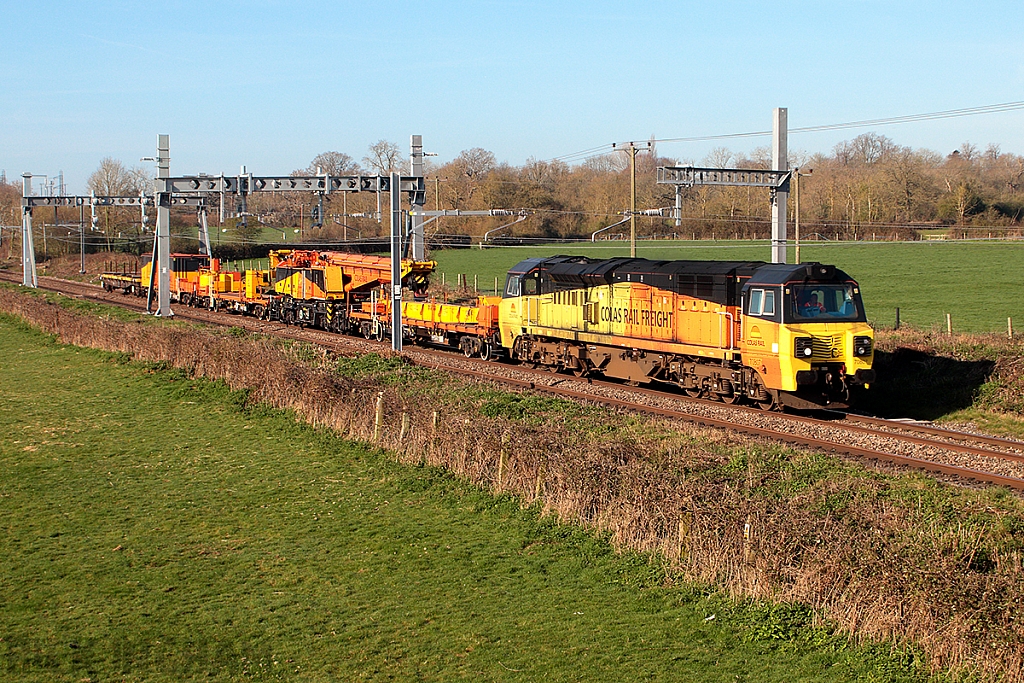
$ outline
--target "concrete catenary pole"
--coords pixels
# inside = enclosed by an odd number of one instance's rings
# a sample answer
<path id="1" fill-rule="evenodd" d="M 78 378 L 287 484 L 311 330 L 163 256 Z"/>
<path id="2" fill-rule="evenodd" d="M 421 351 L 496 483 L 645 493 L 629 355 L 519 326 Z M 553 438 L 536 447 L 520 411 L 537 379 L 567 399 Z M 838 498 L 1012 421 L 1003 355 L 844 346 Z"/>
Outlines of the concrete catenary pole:
<path id="1" fill-rule="evenodd" d="M 425 241 L 423 216 L 419 214 L 424 210 L 425 194 L 413 191 L 411 208 L 412 216 L 410 255 L 413 260 L 425 260 Z M 419 178 L 423 176 L 423 161 L 424 157 L 422 139 L 422 135 L 411 135 L 410 171 L 413 177 Z"/>
<path id="2" fill-rule="evenodd" d="M 157 178 L 154 195 L 157 217 L 158 263 L 159 270 L 158 285 L 158 307 L 155 315 L 162 317 L 173 317 L 173 312 L 170 307 L 170 244 L 169 211 L 170 198 L 169 194 L 163 186 L 162 180 L 170 177 L 169 168 L 170 157 L 169 152 L 169 135 L 158 135 L 157 146 Z"/>
<path id="3" fill-rule="evenodd" d="M 788 193 L 780 190 L 775 192 L 772 210 L 771 263 L 785 264 L 787 260 L 787 203 Z M 777 107 L 774 111 L 773 125 L 772 169 L 778 171 L 788 171 L 788 153 L 787 149 L 788 127 L 788 109 Z"/>
<path id="4" fill-rule="evenodd" d="M 199 207 L 197 212 L 198 224 L 199 252 L 212 257 L 212 253 L 209 235 L 208 222 L 208 211 L 205 203 Z"/>
<path id="5" fill-rule="evenodd" d="M 23 286 L 36 288 L 38 284 L 34 251 L 34 243 L 32 225 L 32 210 L 27 201 L 23 201 L 23 210 L 22 243 L 23 252 L 22 256 L 23 266 Z M 32 195 L 31 180 L 33 176 L 29 173 L 23 173 L 23 197 L 27 198 Z"/>
<path id="6" fill-rule="evenodd" d="M 392 349 L 397 352 L 402 350 L 402 292 L 401 269 L 402 247 L 401 240 L 402 236 L 403 218 L 401 208 L 401 177 L 398 173 L 392 172 L 390 178 L 391 228 L 391 300 L 392 312 L 391 320 L 392 334 Z"/>

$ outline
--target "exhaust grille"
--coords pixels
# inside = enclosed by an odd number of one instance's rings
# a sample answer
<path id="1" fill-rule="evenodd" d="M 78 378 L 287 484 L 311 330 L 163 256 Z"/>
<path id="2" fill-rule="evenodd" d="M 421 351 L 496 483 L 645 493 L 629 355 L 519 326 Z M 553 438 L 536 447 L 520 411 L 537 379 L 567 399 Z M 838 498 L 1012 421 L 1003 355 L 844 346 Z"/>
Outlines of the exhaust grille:
<path id="1" fill-rule="evenodd" d="M 833 335 L 831 336 L 814 336 L 812 339 L 812 360 L 834 360 L 844 358 L 843 339 L 843 335 Z"/>

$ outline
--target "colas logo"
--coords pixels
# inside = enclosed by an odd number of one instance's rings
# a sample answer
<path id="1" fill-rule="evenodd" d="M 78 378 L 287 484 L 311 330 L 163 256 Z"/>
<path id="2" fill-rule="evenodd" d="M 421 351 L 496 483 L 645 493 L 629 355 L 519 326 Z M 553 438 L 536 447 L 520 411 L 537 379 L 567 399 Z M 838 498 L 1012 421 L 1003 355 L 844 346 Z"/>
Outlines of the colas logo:
<path id="1" fill-rule="evenodd" d="M 749 346 L 766 347 L 759 328 L 755 325 L 750 328 L 749 335 L 745 342 Z"/>

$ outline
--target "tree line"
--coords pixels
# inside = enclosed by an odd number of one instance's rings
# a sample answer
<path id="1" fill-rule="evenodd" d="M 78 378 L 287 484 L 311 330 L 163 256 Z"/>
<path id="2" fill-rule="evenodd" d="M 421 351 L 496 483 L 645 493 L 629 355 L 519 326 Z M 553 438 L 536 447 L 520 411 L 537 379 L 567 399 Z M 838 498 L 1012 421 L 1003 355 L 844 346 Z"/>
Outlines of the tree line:
<path id="1" fill-rule="evenodd" d="M 984 150 L 967 141 L 947 154 L 901 146 L 884 135 L 866 133 L 836 145 L 827 153 L 791 155 L 791 166 L 798 167 L 801 221 L 804 238 L 918 239 L 923 229 L 946 231 L 952 236 L 1020 235 L 1024 213 L 1024 158 L 989 144 Z M 529 218 L 510 226 L 500 235 L 513 238 L 581 238 L 623 219 L 630 206 L 630 163 L 626 153 L 598 154 L 578 164 L 530 159 L 518 166 L 496 160 L 491 151 L 472 147 L 444 164 L 425 159 L 427 210 L 528 210 Z M 222 223 L 219 206 L 211 206 L 210 221 L 215 243 L 238 244 L 317 242 L 376 239 L 388 233 L 387 198 L 368 193 L 339 193 L 325 197 L 322 215 L 316 197 L 291 193 L 263 193 L 250 196 L 244 212 L 232 202 Z M 679 221 L 669 214 L 637 217 L 641 237 L 716 238 L 766 238 L 770 231 L 770 197 L 765 189 L 732 187 L 683 188 Z M 676 204 L 674 187 L 655 183 L 658 166 L 690 165 L 721 168 L 770 169 L 770 152 L 766 147 L 739 154 L 721 146 L 698 160 L 662 157 L 654 144 L 636 156 L 637 209 L 668 209 Z M 338 150 L 321 153 L 292 175 L 409 174 L 408 161 L 397 144 L 381 139 L 359 160 Z M 138 209 L 102 208 L 97 231 L 85 226 L 92 248 L 120 248 L 141 253 L 151 239 Z M 152 189 L 149 173 L 106 157 L 88 180 L 88 189 L 98 195 L 135 195 Z M 507 217 L 446 217 L 429 223 L 427 235 L 465 234 L 478 236 L 512 221 Z M 9 226 L 20 222 L 20 185 L 3 183 L 0 187 L 0 215 Z M 183 251 L 194 245 L 195 213 L 176 209 L 171 222 Z M 71 225 L 82 218 L 78 209 L 63 209 L 55 215 L 41 217 L 42 224 Z M 77 232 L 68 226 L 67 252 L 77 250 Z M 795 218 L 794 184 L 789 201 L 790 220 Z M 614 229 L 601 236 L 615 237 Z"/>
<path id="2" fill-rule="evenodd" d="M 952 236 L 1019 235 L 1024 217 L 1024 156 L 1001 152 L 997 144 L 981 149 L 968 141 L 946 155 L 899 145 L 885 135 L 866 133 L 835 145 L 830 152 L 792 155 L 791 166 L 800 168 L 799 190 L 802 229 L 808 237 L 864 237 L 914 239 L 926 228 L 948 231 Z M 498 162 L 492 152 L 472 147 L 443 165 L 426 161 L 426 206 L 433 210 L 527 209 L 531 217 L 510 227 L 504 234 L 514 237 L 559 238 L 584 237 L 623 218 L 630 207 L 630 167 L 627 153 L 600 154 L 577 164 L 531 159 L 519 166 Z M 762 238 L 769 236 L 771 207 L 768 190 L 736 187 L 696 187 L 682 189 L 680 224 L 670 215 L 638 217 L 640 233 L 647 236 Z M 637 209 L 669 209 L 675 205 L 675 187 L 655 183 L 658 166 L 690 165 L 723 168 L 770 169 L 770 150 L 761 147 L 743 155 L 718 147 L 700 160 L 660 157 L 655 144 L 636 156 Z M 301 173 L 327 172 L 333 174 L 410 172 L 397 145 L 383 140 L 372 146 L 360 165 L 348 154 L 330 151 L 317 156 Z M 342 199 L 334 195 L 324 213 L 336 217 L 310 236 L 339 237 L 339 215 L 363 237 L 387 233 L 371 218 L 352 215 L 372 213 L 376 207 L 369 196 L 351 195 L 343 212 Z M 477 236 L 511 221 L 506 217 L 488 218 L 445 218 L 432 222 L 427 233 L 463 233 Z M 283 223 L 294 222 L 296 200 L 282 197 L 266 197 L 266 205 Z M 789 208 L 791 221 L 795 218 L 795 185 L 791 185 Z"/>

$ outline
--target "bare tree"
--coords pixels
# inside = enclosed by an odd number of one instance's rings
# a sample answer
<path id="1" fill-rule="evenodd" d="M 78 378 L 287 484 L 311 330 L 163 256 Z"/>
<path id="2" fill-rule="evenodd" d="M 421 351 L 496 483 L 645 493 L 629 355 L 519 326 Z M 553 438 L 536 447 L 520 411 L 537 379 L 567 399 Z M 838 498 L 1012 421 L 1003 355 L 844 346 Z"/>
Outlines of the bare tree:
<path id="1" fill-rule="evenodd" d="M 393 172 L 401 172 L 404 162 L 398 146 L 394 143 L 382 139 L 370 146 L 368 155 L 363 158 L 363 163 L 370 169 L 381 175 L 387 175 Z"/>
<path id="2" fill-rule="evenodd" d="M 90 175 L 87 182 L 89 189 L 97 195 L 112 196 L 131 196 L 139 194 L 149 184 L 149 176 L 144 170 L 136 167 L 128 168 L 120 161 L 111 157 L 107 157 L 101 160 L 99 168 Z"/>
<path id="3" fill-rule="evenodd" d="M 111 157 L 105 157 L 100 163 L 98 169 L 91 174 L 87 181 L 89 190 L 99 196 L 135 196 L 151 188 L 151 178 L 145 170 L 137 167 L 127 167 L 120 161 Z M 132 220 L 134 212 L 130 214 L 124 210 L 113 210 L 106 205 L 103 209 L 103 229 L 108 251 L 112 248 L 110 239 L 112 218 L 115 224 L 120 224 L 131 234 L 138 238 L 141 233 L 141 226 Z M 142 248 L 136 243 L 135 250 L 137 251 Z"/>
<path id="4" fill-rule="evenodd" d="M 496 167 L 496 161 L 493 153 L 481 148 L 474 148 L 460 152 L 455 159 L 439 169 L 449 178 L 449 201 L 453 208 L 467 208 L 470 201 L 476 193 L 487 174 Z"/>
<path id="5" fill-rule="evenodd" d="M 312 175 L 323 173 L 333 176 L 356 175 L 361 172 L 360 167 L 350 155 L 335 151 L 322 152 L 314 157 L 309 166 L 301 171 L 303 174 Z"/>
<path id="6" fill-rule="evenodd" d="M 894 196 L 896 204 L 893 213 L 896 220 L 914 221 L 919 191 L 926 185 L 925 169 L 927 165 L 925 160 L 908 147 L 898 147 L 888 155 L 884 170 Z"/>
<path id="7" fill-rule="evenodd" d="M 834 156 L 842 165 L 873 164 L 883 160 L 890 154 L 897 150 L 897 146 L 887 137 L 874 133 L 865 133 L 849 141 L 838 143 L 833 149 Z"/>
<path id="8" fill-rule="evenodd" d="M 767 146 L 760 146 L 752 149 L 749 155 L 741 155 L 736 160 L 736 167 L 748 169 L 770 169 L 772 166 L 772 150 Z"/>
<path id="9" fill-rule="evenodd" d="M 617 153 L 611 153 L 598 156 L 590 157 L 583 162 L 582 167 L 596 173 L 619 173 L 629 167 L 629 160 L 625 155 Z"/>
<path id="10" fill-rule="evenodd" d="M 961 145 L 958 150 L 960 158 L 967 161 L 973 161 L 977 159 L 979 155 L 979 151 L 976 145 L 965 140 Z"/>
<path id="11" fill-rule="evenodd" d="M 716 147 L 709 152 L 705 157 L 703 161 L 708 167 L 717 168 L 727 168 L 731 166 L 734 157 L 731 151 L 724 147 Z"/>

